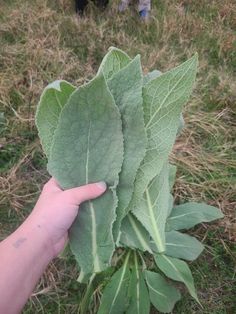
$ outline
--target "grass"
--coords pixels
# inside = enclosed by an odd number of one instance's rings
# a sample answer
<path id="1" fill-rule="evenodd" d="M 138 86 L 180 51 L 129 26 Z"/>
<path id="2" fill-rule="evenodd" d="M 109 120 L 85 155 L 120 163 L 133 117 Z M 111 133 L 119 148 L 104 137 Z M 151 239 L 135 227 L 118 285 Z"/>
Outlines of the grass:
<path id="1" fill-rule="evenodd" d="M 191 232 L 206 245 L 206 250 L 198 260 L 191 265 L 200 299 L 203 306 L 203 310 L 186 294 L 176 307 L 173 313 L 198 313 L 231 314 L 236 313 L 235 298 L 235 259 L 236 223 L 235 218 L 236 196 L 236 123 L 236 81 L 235 77 L 236 59 L 236 5 L 230 0 L 197 1 L 163 0 L 153 1 L 152 15 L 149 24 L 142 24 L 133 8 L 123 14 L 118 14 L 117 7 L 118 1 L 113 1 L 106 11 L 101 12 L 91 4 L 83 18 L 78 18 L 74 13 L 73 1 L 66 0 L 54 1 L 40 0 L 32 1 L 26 0 L 18 2 L 11 0 L 2 4 L 0 10 L 0 217 L 0 239 L 4 238 L 21 223 L 32 209 L 43 184 L 48 178 L 45 158 L 42 153 L 34 123 L 34 114 L 40 94 L 47 83 L 62 78 L 78 86 L 94 75 L 102 58 L 109 46 L 117 46 L 132 56 L 141 53 L 144 73 L 155 68 L 164 71 L 178 64 L 198 51 L 200 63 L 197 81 L 193 96 L 184 113 L 186 126 L 176 143 L 171 159 L 178 167 L 177 179 L 174 190 L 176 203 L 192 200 L 203 201 L 221 208 L 225 215 L 224 219 L 209 226 L 203 224 Z M 68 259 L 59 258 L 50 264 L 25 308 L 24 313 L 75 313 L 84 287 L 79 286 L 76 280 L 78 273 L 74 259 L 71 255 Z"/>

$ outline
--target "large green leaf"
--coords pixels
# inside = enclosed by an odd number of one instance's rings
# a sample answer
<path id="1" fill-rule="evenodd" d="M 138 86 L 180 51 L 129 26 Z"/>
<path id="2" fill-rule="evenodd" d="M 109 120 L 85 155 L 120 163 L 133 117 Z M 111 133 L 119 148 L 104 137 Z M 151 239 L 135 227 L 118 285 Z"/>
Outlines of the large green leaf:
<path id="1" fill-rule="evenodd" d="M 152 249 L 150 245 L 150 237 L 148 232 L 132 213 L 128 213 L 124 219 L 123 220 L 121 225 L 121 229 L 120 244 L 123 246 L 130 247 L 128 248 L 138 249 L 142 251 L 147 251 L 152 254 Z"/>
<path id="2" fill-rule="evenodd" d="M 148 74 L 144 76 L 143 81 L 143 85 L 146 85 L 147 83 L 161 75 L 162 75 L 162 72 L 161 72 L 157 70 L 154 70 L 148 73 Z M 177 132 L 178 135 L 182 130 L 183 128 L 185 123 L 184 122 L 183 116 L 181 112 L 179 123 L 178 129 Z"/>
<path id="3" fill-rule="evenodd" d="M 131 276 L 129 288 L 129 306 L 126 312 L 126 314 L 149 314 L 150 310 L 150 302 L 147 288 L 144 279 L 143 273 L 138 266 L 137 256 L 135 253 L 134 259 L 135 263 L 131 270 Z"/>
<path id="4" fill-rule="evenodd" d="M 36 115 L 36 125 L 38 129 L 39 135 L 43 149 L 49 159 L 50 151 L 53 141 L 54 133 L 57 126 L 60 115 L 63 108 L 67 102 L 69 98 L 75 89 L 76 88 L 66 81 L 61 80 L 57 80 L 46 87 L 43 92 L 40 98 L 39 104 L 37 108 Z"/>
<path id="5" fill-rule="evenodd" d="M 183 261 L 176 258 L 175 258 L 160 254 L 159 254 L 155 256 L 155 261 L 157 265 L 164 274 L 168 277 L 174 280 L 182 282 L 186 285 L 191 296 L 200 304 L 200 303 L 197 296 L 194 285 L 194 281 L 190 270 L 186 262 Z"/>
<path id="6" fill-rule="evenodd" d="M 177 131 L 179 124 L 179 119 L 182 108 L 189 98 L 195 80 L 197 64 L 197 55 L 196 55 L 179 66 L 167 72 L 148 82 L 143 89 L 143 100 L 145 127 L 148 139 L 148 145 L 146 154 L 142 163 L 137 173 L 132 200 L 130 208 L 135 208 L 143 196 L 151 180 L 158 175 L 166 162 L 175 140 Z"/>
<path id="7" fill-rule="evenodd" d="M 102 73 L 103 73 L 104 76 L 106 80 L 111 78 L 114 74 L 118 72 L 128 64 L 131 60 L 131 59 L 126 53 L 119 49 L 114 47 L 110 47 L 108 52 L 103 59 L 98 70 L 98 75 Z"/>
<path id="8" fill-rule="evenodd" d="M 149 235 L 147 231 L 139 221 L 130 213 L 124 218 L 122 223 L 121 230 L 121 234 L 120 241 L 121 245 L 135 249 L 138 249 L 142 251 L 147 251 L 152 254 L 154 252 L 158 252 L 155 243 L 151 240 Z M 166 255 L 191 261 L 196 259 L 203 251 L 204 247 L 197 239 L 191 236 L 175 231 L 165 232 L 166 246 L 165 253 Z"/>
<path id="9" fill-rule="evenodd" d="M 192 261 L 196 259 L 202 252 L 204 248 L 204 246 L 195 238 L 186 234 L 181 233 L 176 231 L 169 231 L 171 232 L 166 232 L 166 249 L 165 254 L 170 256 L 187 260 Z"/>
<path id="10" fill-rule="evenodd" d="M 138 219 L 143 225 L 149 233 L 153 240 L 159 252 L 165 251 L 165 225 L 166 221 L 169 211 L 169 201 L 168 197 L 169 189 L 169 175 L 168 164 L 166 163 L 163 168 L 160 174 L 156 177 L 153 180 L 149 186 L 145 191 L 143 199 L 132 210 L 132 212 Z"/>
<path id="11" fill-rule="evenodd" d="M 128 247 L 135 248 L 152 253 L 152 249 L 157 250 L 156 245 L 150 244 L 150 236 L 147 230 L 143 226 L 143 224 L 136 219 L 132 213 L 128 213 L 124 219 L 121 226 L 121 234 L 120 243 Z M 176 166 L 169 164 L 168 184 L 172 187 L 174 183 L 175 176 L 176 170 Z M 153 198 L 157 197 L 159 185 L 157 187 L 158 179 L 156 177 L 157 181 L 152 183 L 154 184 L 149 188 L 150 192 Z M 171 193 L 169 193 L 168 205 L 168 209 L 165 214 L 164 221 L 171 211 L 173 207 L 173 197 Z M 159 227 L 156 223 L 154 228 L 160 228 L 162 233 L 163 241 L 164 243 L 164 227 L 165 223 L 161 224 L 159 221 Z M 159 207 L 154 207 L 153 212 L 154 210 L 154 215 L 158 215 L 158 208 L 163 211 L 166 209 Z M 167 182 L 166 180 L 166 189 L 168 189 Z M 160 187 L 164 187 L 161 182 Z M 144 224 L 148 226 L 148 223 Z M 143 203 L 140 205 L 143 206 Z M 160 202 L 159 203 L 161 206 Z"/>
<path id="12" fill-rule="evenodd" d="M 129 252 L 123 266 L 112 276 L 111 280 L 107 285 L 104 290 L 101 301 L 101 304 L 98 311 L 98 314 L 123 314 L 127 308 L 128 304 L 128 289 L 130 278 L 130 272 L 128 262 L 129 256 Z"/>
<path id="13" fill-rule="evenodd" d="M 174 230 L 189 229 L 202 222 L 209 222 L 223 217 L 224 216 L 221 211 L 221 210 L 215 207 L 205 204 L 190 202 L 191 203 L 186 203 L 182 205 L 176 206 L 173 209 L 170 216 L 167 221 L 167 225 L 166 229 L 169 230 Z"/>
<path id="14" fill-rule="evenodd" d="M 177 301 L 180 300 L 181 296 L 178 290 L 174 287 L 167 283 L 167 282 L 160 274 L 153 272 L 149 271 L 145 271 L 146 282 L 149 290 L 149 294 L 151 302 L 155 307 L 157 310 L 163 313 L 170 313 L 173 309 Z"/>
<path id="15" fill-rule="evenodd" d="M 121 169 L 123 158 L 123 140 L 120 115 L 113 98 L 102 75 L 93 80 L 88 84 L 81 87 L 71 96 L 69 101 L 62 111 L 54 137 L 54 143 L 52 147 L 48 168 L 51 175 L 55 177 L 61 186 L 65 189 L 103 180 L 107 182 L 109 188 L 103 196 L 93 201 L 89 201 L 82 204 L 77 218 L 74 223 L 70 231 L 70 242 L 72 250 L 79 264 L 84 275 L 104 270 L 108 265 L 114 249 L 114 243 L 112 233 L 112 225 L 115 219 L 115 209 L 117 202 L 115 188 L 118 182 L 118 175 Z"/>
<path id="16" fill-rule="evenodd" d="M 142 104 L 142 72 L 141 68 L 140 57 L 138 56 L 126 66 L 112 76 L 107 82 L 110 90 L 120 111 L 122 120 L 122 127 L 124 139 L 124 159 L 117 189 L 118 202 L 117 215 L 113 230 L 114 238 L 117 239 L 121 222 L 126 214 L 126 209 L 130 201 L 132 196 L 134 180 L 139 166 L 145 154 L 147 141 L 144 126 L 144 122 Z M 112 54 L 117 54 L 116 50 L 112 50 Z"/>

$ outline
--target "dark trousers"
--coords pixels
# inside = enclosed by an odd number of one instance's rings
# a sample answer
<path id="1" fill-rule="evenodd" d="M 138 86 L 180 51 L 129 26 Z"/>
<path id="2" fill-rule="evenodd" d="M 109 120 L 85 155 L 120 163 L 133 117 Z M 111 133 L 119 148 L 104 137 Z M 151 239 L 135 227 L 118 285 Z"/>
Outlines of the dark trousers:
<path id="1" fill-rule="evenodd" d="M 88 3 L 88 0 L 75 0 L 75 4 L 76 12 L 79 13 L 83 13 L 84 10 Z M 104 8 L 106 7 L 109 1 L 110 0 L 95 0 L 92 2 L 95 2 L 99 7 Z"/>

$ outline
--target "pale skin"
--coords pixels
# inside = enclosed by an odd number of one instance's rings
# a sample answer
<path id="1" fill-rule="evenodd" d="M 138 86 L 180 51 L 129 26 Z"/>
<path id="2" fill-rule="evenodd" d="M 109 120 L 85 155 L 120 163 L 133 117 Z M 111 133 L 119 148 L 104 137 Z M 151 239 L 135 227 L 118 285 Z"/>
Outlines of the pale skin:
<path id="1" fill-rule="evenodd" d="M 107 185 L 103 182 L 95 183 L 63 191 L 52 177 L 45 185 L 39 198 L 32 212 L 20 227 L 12 234 L 0 243 L 0 313 L 9 314 L 15 314 L 20 313 L 31 294 L 35 286 L 49 263 L 63 250 L 68 238 L 68 230 L 72 224 L 78 213 L 79 205 L 84 201 L 98 197 L 104 193 Z"/>

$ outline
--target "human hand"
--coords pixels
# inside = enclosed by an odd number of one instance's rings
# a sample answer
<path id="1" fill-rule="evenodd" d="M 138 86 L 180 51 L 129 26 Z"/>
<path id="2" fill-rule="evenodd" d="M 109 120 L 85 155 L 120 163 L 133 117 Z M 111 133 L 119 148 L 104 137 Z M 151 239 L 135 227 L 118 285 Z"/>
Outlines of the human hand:
<path id="1" fill-rule="evenodd" d="M 97 197 L 104 193 L 106 189 L 106 184 L 103 182 L 95 183 L 82 186 L 63 191 L 59 186 L 54 178 L 51 178 L 44 186 L 41 194 L 36 204 L 34 209 L 29 217 L 29 221 L 36 223 L 38 228 L 42 228 L 47 235 L 52 252 L 51 252 L 53 256 L 57 256 L 61 251 L 63 249 L 68 238 L 68 230 L 72 224 L 78 213 L 79 205 L 83 202 Z"/>

